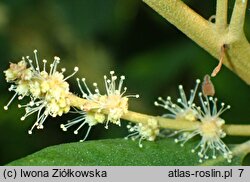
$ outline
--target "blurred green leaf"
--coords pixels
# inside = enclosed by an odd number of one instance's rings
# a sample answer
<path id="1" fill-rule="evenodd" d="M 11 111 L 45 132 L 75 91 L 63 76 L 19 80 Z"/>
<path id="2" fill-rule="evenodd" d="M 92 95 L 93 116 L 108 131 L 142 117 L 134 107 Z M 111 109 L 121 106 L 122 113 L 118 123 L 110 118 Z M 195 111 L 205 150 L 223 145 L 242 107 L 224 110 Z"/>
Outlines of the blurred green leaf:
<path id="1" fill-rule="evenodd" d="M 129 0 L 125 1 L 119 0 L 108 0 L 104 1 L 96 0 L 90 1 L 56 1 L 56 5 L 61 7 L 62 9 L 61 13 L 64 14 L 64 18 L 68 20 L 68 22 L 71 26 L 76 27 L 76 33 L 80 36 L 87 38 L 89 38 L 97 34 L 109 34 L 114 37 L 116 33 L 119 35 L 119 31 L 122 31 L 127 28 L 127 27 L 134 18 L 136 14 L 138 4 L 140 1 Z"/>
<path id="2" fill-rule="evenodd" d="M 148 166 L 183 165 L 201 165 L 198 161 L 198 156 L 192 153 L 191 150 L 195 145 L 196 142 L 190 142 L 185 145 L 185 147 L 181 147 L 174 143 L 172 139 L 159 140 L 155 142 L 143 142 L 143 148 L 139 148 L 137 141 L 118 139 L 110 139 L 106 140 L 89 141 L 82 143 L 72 143 L 49 147 L 26 157 L 7 164 L 10 165 L 50 165 L 74 165 L 72 166 L 81 165 L 91 165 L 126 166 L 132 165 L 139 166 Z M 234 157 L 231 164 L 222 159 L 214 160 L 207 160 L 205 164 L 216 165 L 242 165 L 242 160 L 245 154 L 240 156 Z"/>

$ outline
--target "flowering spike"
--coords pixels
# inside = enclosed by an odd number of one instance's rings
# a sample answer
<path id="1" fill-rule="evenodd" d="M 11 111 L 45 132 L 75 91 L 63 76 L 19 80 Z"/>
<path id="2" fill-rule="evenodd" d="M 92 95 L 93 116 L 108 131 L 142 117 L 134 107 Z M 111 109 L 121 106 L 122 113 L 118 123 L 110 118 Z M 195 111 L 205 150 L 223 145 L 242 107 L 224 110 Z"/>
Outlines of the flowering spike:
<path id="1" fill-rule="evenodd" d="M 57 71 L 57 67 L 60 61 L 60 57 L 54 57 L 54 61 L 50 66 L 49 74 L 46 70 L 46 65 L 47 61 L 43 59 L 43 69 L 40 69 L 39 62 L 37 54 L 37 50 L 34 50 L 35 58 L 35 65 L 34 67 L 33 62 L 28 55 L 25 60 L 24 56 L 21 61 L 16 64 L 11 63 L 9 69 L 4 72 L 6 77 L 6 81 L 13 83 L 8 90 L 16 92 L 13 97 L 5 107 L 6 110 L 13 100 L 17 95 L 19 100 L 26 96 L 29 96 L 31 100 L 28 104 L 20 105 L 19 103 L 18 107 L 20 108 L 25 107 L 25 115 L 20 119 L 23 120 L 30 115 L 37 112 L 37 116 L 36 121 L 29 131 L 30 135 L 35 127 L 38 129 L 43 129 L 44 127 L 43 123 L 49 115 L 53 117 L 60 116 L 64 113 L 68 112 L 70 108 L 70 103 L 67 97 L 69 93 L 69 84 L 65 80 L 74 75 L 74 73 L 64 79 L 63 73 L 65 70 L 61 72 Z M 79 69 L 76 67 L 75 72 Z"/>

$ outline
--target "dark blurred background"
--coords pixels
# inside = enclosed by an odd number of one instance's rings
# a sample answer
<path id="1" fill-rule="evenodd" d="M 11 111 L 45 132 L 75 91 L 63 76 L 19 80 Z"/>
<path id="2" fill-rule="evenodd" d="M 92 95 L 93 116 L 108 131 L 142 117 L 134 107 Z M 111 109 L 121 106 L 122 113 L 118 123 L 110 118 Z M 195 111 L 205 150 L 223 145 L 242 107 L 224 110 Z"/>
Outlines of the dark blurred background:
<path id="1" fill-rule="evenodd" d="M 156 108 L 153 104 L 157 97 L 171 95 L 175 100 L 178 96 L 178 85 L 183 84 L 188 95 L 190 89 L 194 87 L 196 78 L 202 79 L 204 75 L 211 72 L 218 62 L 204 50 L 198 46 L 177 29 L 156 13 L 140 0 L 76 0 L 72 1 L 62 0 L 17 0 L 1 0 L 0 5 L 0 47 L 1 65 L 0 70 L 1 94 L 0 105 L 2 109 L 14 93 L 8 92 L 9 85 L 5 81 L 3 71 L 7 69 L 10 62 L 18 62 L 22 56 L 33 55 L 33 50 L 37 48 L 40 60 L 45 59 L 52 61 L 54 56 L 59 56 L 62 60 L 59 66 L 68 68 L 66 74 L 71 74 L 75 65 L 81 69 L 74 78 L 70 78 L 71 92 L 80 93 L 75 81 L 76 77 L 86 77 L 89 84 L 93 82 L 103 83 L 103 75 L 108 74 L 110 70 L 115 70 L 119 75 L 124 74 L 127 78 L 125 83 L 128 88 L 128 93 L 140 93 L 140 99 L 130 99 L 130 110 L 156 115 L 162 115 L 165 111 L 161 108 Z M 17 108 L 17 100 L 15 100 L 6 112 L 0 108 L 0 145 L 0 165 L 25 156 L 46 147 L 59 144 L 78 141 L 84 136 L 84 131 L 78 135 L 73 135 L 73 129 L 68 132 L 63 132 L 59 127 L 60 123 L 65 123 L 68 119 L 72 119 L 76 115 L 70 114 L 54 119 L 47 119 L 44 130 L 35 130 L 31 136 L 27 132 L 34 122 L 35 114 L 24 121 L 20 121 L 20 117 L 24 114 L 24 110 Z M 249 93 L 250 87 L 224 66 L 220 73 L 213 81 L 216 88 L 216 95 L 219 99 L 231 105 L 232 109 L 223 114 L 223 118 L 229 123 L 250 123 L 249 117 L 250 109 L 249 105 L 250 97 Z M 112 126 L 107 130 L 102 126 L 94 126 L 87 140 L 123 137 L 127 135 L 124 123 L 122 127 Z M 185 2 L 207 19 L 215 13 L 215 0 L 210 1 L 186 0 Z M 248 140 L 243 137 L 227 137 L 225 142 L 238 143 Z M 250 34 L 250 9 L 247 12 L 246 33 L 249 40 Z M 231 0 L 229 10 L 232 11 L 233 5 L 233 0 Z M 25 99 L 20 102 L 25 103 Z"/>

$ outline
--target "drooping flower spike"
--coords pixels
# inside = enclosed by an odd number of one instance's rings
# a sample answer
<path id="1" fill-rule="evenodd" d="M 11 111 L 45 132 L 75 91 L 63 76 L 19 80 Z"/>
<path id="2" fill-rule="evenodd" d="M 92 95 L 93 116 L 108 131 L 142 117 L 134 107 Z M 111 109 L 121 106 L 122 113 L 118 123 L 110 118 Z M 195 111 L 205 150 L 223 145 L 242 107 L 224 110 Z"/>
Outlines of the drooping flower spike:
<path id="1" fill-rule="evenodd" d="M 179 85 L 180 98 L 177 99 L 177 103 L 179 104 L 174 104 L 171 99 L 172 98 L 168 96 L 166 100 L 160 97 L 158 98 L 159 102 L 157 101 L 154 102 L 155 106 L 159 106 L 164 108 L 170 111 L 172 113 L 168 114 L 165 114 L 162 116 L 177 119 L 182 119 L 190 121 L 195 121 L 197 118 L 197 113 L 193 106 L 195 106 L 194 101 L 198 87 L 200 83 L 200 80 L 198 79 L 197 78 L 195 88 L 190 91 L 191 92 L 190 95 L 189 99 L 187 101 L 187 97 L 185 93 L 182 85 Z"/>
<path id="2" fill-rule="evenodd" d="M 66 70 L 64 67 L 61 72 L 57 71 L 57 67 L 60 62 L 60 57 L 54 57 L 54 61 L 50 66 L 49 72 L 46 71 L 46 65 L 47 61 L 43 59 L 43 69 L 40 68 L 37 54 L 37 50 L 34 50 L 35 60 L 35 66 L 33 62 L 28 55 L 25 60 L 24 56 L 21 61 L 17 64 L 11 63 L 10 68 L 7 70 L 5 72 L 7 82 L 13 83 L 10 87 L 9 91 L 14 91 L 16 92 L 14 96 L 10 101 L 4 108 L 7 110 L 9 105 L 17 94 L 21 100 L 24 96 L 28 96 L 31 100 L 26 104 L 22 105 L 18 105 L 19 108 L 25 107 L 26 114 L 20 119 L 23 120 L 28 116 L 32 114 L 37 112 L 37 118 L 34 124 L 28 132 L 30 134 L 32 134 L 32 130 L 36 127 L 38 129 L 43 129 L 43 124 L 46 119 L 49 115 L 53 117 L 60 116 L 64 113 L 67 113 L 70 109 L 70 102 L 67 97 L 69 93 L 69 84 L 65 81 L 74 75 L 78 71 L 78 67 L 74 67 L 74 72 L 65 79 L 63 74 Z M 29 63 L 30 67 L 26 67 Z"/>
<path id="3" fill-rule="evenodd" d="M 153 119 L 150 119 L 146 124 L 142 123 L 139 123 L 135 125 L 128 124 L 127 127 L 130 134 L 126 137 L 124 138 L 126 139 L 131 138 L 133 140 L 139 139 L 139 147 L 143 147 L 142 142 L 143 140 L 154 141 L 158 135 L 160 130 L 157 121 Z"/>

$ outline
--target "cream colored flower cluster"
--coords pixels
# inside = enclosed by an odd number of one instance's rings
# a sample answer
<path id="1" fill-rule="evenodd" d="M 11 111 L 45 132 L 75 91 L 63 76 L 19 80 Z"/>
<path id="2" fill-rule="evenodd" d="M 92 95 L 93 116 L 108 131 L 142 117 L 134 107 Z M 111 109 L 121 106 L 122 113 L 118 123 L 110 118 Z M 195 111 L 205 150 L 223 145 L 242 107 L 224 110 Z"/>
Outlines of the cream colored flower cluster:
<path id="1" fill-rule="evenodd" d="M 139 147 L 143 147 L 142 142 L 142 140 L 154 141 L 158 135 L 160 130 L 158 124 L 157 120 L 153 119 L 150 119 L 146 122 L 148 123 L 139 123 L 135 125 L 128 124 L 127 126 L 128 130 L 130 133 L 125 139 L 131 138 L 133 140 L 139 139 Z"/>
<path id="2" fill-rule="evenodd" d="M 12 84 L 8 90 L 16 92 L 10 101 L 4 108 L 7 110 L 10 104 L 17 95 L 20 100 L 25 96 L 29 96 L 30 100 L 29 104 L 21 105 L 19 103 L 18 107 L 20 108 L 24 107 L 26 112 L 24 116 L 20 119 L 23 120 L 28 116 L 32 114 L 37 112 L 37 117 L 36 121 L 32 127 L 29 131 L 29 134 L 32 134 L 32 130 L 36 127 L 38 129 L 43 129 L 43 124 L 45 120 L 49 115 L 53 117 L 60 116 L 64 113 L 67 113 L 70 109 L 70 102 L 67 97 L 69 93 L 69 84 L 65 81 L 72 76 L 78 71 L 78 67 L 75 67 L 73 74 L 65 78 L 63 74 L 67 69 L 62 69 L 61 71 L 57 71 L 57 67 L 60 61 L 60 57 L 55 57 L 53 63 L 49 65 L 50 68 L 48 72 L 46 70 L 46 65 L 47 61 L 43 59 L 43 69 L 40 68 L 36 50 L 34 50 L 35 58 L 35 66 L 31 59 L 27 56 L 25 60 L 24 56 L 21 61 L 16 64 L 12 63 L 10 64 L 10 68 L 4 72 L 6 77 L 6 81 L 12 83 Z"/>
<path id="3" fill-rule="evenodd" d="M 214 94 L 213 85 L 211 85 L 210 78 L 206 75 L 203 82 L 202 87 L 203 95 L 200 91 L 199 95 L 198 93 L 201 106 L 202 107 L 195 105 L 194 100 L 200 80 L 196 80 L 196 85 L 194 90 L 191 90 L 191 94 L 188 100 L 182 86 L 179 86 L 180 94 L 180 98 L 176 99 L 178 104 L 174 104 L 169 97 L 165 100 L 160 97 L 155 103 L 156 106 L 162 107 L 170 111 L 172 113 L 163 115 L 166 117 L 171 117 L 171 118 L 184 120 L 188 122 L 200 121 L 200 125 L 193 129 L 185 129 L 174 132 L 174 136 L 178 134 L 178 138 L 174 139 L 176 143 L 180 142 L 182 147 L 189 140 L 197 135 L 201 135 L 201 141 L 192 149 L 192 153 L 198 150 L 199 162 L 203 162 L 203 160 L 210 158 L 208 157 L 216 158 L 218 154 L 223 154 L 221 155 L 231 163 L 232 153 L 230 150 L 221 139 L 227 135 L 223 130 L 223 126 L 225 122 L 220 116 L 223 112 L 230 108 L 230 105 L 226 106 L 222 102 L 221 107 L 218 111 L 217 106 L 217 98 L 214 98 L 206 93 L 210 93 Z"/>
<path id="4" fill-rule="evenodd" d="M 81 107 L 82 110 L 77 110 L 76 113 L 81 115 L 76 118 L 71 120 L 66 124 L 62 124 L 61 127 L 66 132 L 68 128 L 76 124 L 81 123 L 79 127 L 73 132 L 78 135 L 78 130 L 87 124 L 88 128 L 87 133 L 82 141 L 84 141 L 88 135 L 91 127 L 97 124 L 105 124 L 105 128 L 108 129 L 108 124 L 110 123 L 115 124 L 120 126 L 121 124 L 120 119 L 123 115 L 127 113 L 128 109 L 128 98 L 133 97 L 138 98 L 140 95 L 124 95 L 127 89 L 126 87 L 122 88 L 124 80 L 125 80 L 125 76 L 121 76 L 119 82 L 117 83 L 118 76 L 117 78 L 114 71 L 110 71 L 110 79 L 105 74 L 104 81 L 106 92 L 107 93 L 101 94 L 96 82 L 95 84 L 93 82 L 94 92 L 91 92 L 91 89 L 87 86 L 85 78 L 81 79 L 84 86 L 84 89 L 81 84 L 80 79 L 77 78 L 78 85 L 82 94 L 82 97 L 90 102 Z M 107 113 L 106 117 L 103 113 Z"/>

